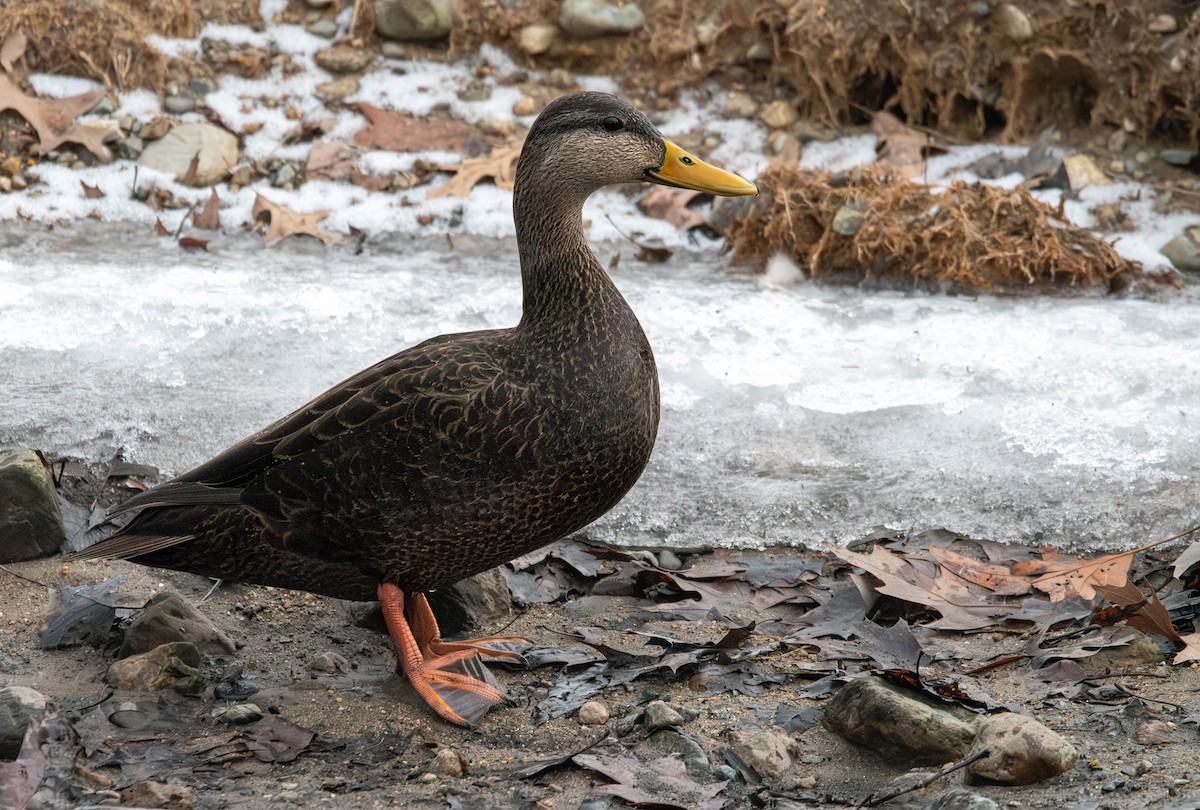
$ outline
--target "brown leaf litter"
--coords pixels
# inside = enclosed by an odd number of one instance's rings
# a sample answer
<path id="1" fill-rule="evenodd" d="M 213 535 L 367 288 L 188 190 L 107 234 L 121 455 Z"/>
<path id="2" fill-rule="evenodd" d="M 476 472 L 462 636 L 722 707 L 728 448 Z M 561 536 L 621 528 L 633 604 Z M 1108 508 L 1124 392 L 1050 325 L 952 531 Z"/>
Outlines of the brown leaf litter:
<path id="1" fill-rule="evenodd" d="M 495 147 L 488 156 L 476 158 L 465 158 L 459 165 L 443 165 L 436 167 L 441 171 L 454 172 L 454 177 L 440 186 L 431 189 L 426 193 L 427 200 L 447 196 L 467 197 L 474 186 L 487 179 L 491 179 L 498 188 L 512 190 L 515 180 L 516 166 L 523 143 L 522 139 Z"/>
<path id="2" fill-rule="evenodd" d="M 841 176 L 774 166 L 758 178 L 760 197 L 749 204 L 747 212 L 735 218 L 727 234 L 738 255 L 762 260 L 781 252 L 793 258 L 813 278 L 890 281 L 905 280 L 971 291 L 1015 292 L 1036 287 L 1058 290 L 1114 289 L 1145 275 L 1139 265 L 1121 257 L 1106 241 L 1067 222 L 1062 212 L 1033 198 L 1028 191 L 956 182 L 940 193 L 877 168 L 862 168 Z M 845 213 L 861 214 L 861 223 L 847 227 Z"/>
<path id="3" fill-rule="evenodd" d="M 337 237 L 318 229 L 318 223 L 327 218 L 331 211 L 326 209 L 305 213 L 300 213 L 279 204 L 273 202 L 256 192 L 256 199 L 251 213 L 254 230 L 264 234 L 264 245 L 268 247 L 289 236 L 296 235 L 305 235 L 315 237 L 327 245 L 337 241 Z"/>
<path id="4" fill-rule="evenodd" d="M 37 133 L 40 142 L 34 149 L 35 154 L 44 155 L 58 148 L 65 143 L 75 143 L 83 146 L 104 164 L 112 160 L 111 151 L 103 144 L 121 136 L 115 124 L 98 122 L 76 123 L 75 118 L 88 112 L 104 98 L 105 92 L 93 91 L 59 99 L 39 99 L 25 94 L 6 76 L 0 76 L 0 111 L 12 109 L 25 118 Z"/>

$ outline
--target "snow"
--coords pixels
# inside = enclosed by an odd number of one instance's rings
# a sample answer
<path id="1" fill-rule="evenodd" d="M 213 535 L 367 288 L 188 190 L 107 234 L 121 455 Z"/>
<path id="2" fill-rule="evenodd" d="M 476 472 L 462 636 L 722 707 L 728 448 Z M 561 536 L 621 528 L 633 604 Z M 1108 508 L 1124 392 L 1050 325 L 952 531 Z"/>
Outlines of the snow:
<path id="1" fill-rule="evenodd" d="M 805 283 L 790 260 L 776 256 L 763 278 L 733 274 L 719 244 L 695 238 L 637 212 L 636 189 L 605 189 L 590 198 L 583 215 L 602 262 L 621 254 L 613 276 L 642 319 L 659 359 L 664 406 L 660 440 L 650 467 L 630 496 L 589 531 L 612 542 L 691 545 L 811 544 L 852 539 L 877 525 L 943 527 L 990 537 L 1069 546 L 1132 546 L 1200 523 L 1200 443 L 1193 428 L 1200 396 L 1200 299 L 1194 293 L 1155 302 L 1104 297 L 1009 299 L 938 296 L 824 288 Z M 311 182 L 287 191 L 263 181 L 235 193 L 221 187 L 223 233 L 205 253 L 188 253 L 150 234 L 155 217 L 174 231 L 185 211 L 155 212 L 131 197 L 135 166 L 124 162 L 73 171 L 49 162 L 37 166 L 43 193 L 0 195 L 0 373 L 8 395 L 0 410 L 0 441 L 98 461 L 123 448 L 128 456 L 178 474 L 365 366 L 435 333 L 512 325 L 521 302 L 508 192 L 483 184 L 468 199 L 425 199 L 427 188 L 375 195 L 348 184 Z M 201 36 L 284 50 L 305 70 L 253 81 L 227 75 L 205 101 L 228 127 L 262 126 L 243 141 L 247 157 L 304 159 L 308 145 L 279 145 L 297 123 L 285 111 L 292 105 L 310 119 L 331 114 L 314 97 L 315 86 L 333 78 L 315 66 L 311 54 L 327 43 L 294 26 L 269 25 L 265 32 L 209 25 Z M 350 99 L 423 115 L 438 107 L 469 123 L 508 118 L 520 92 L 493 80 L 490 99 L 470 103 L 457 97 L 484 63 L 499 77 L 517 68 L 503 53 L 485 47 L 472 63 L 451 65 L 382 58 Z M 1159 247 L 1198 218 L 1156 213 L 1154 189 L 1130 183 L 1091 187 L 1062 203 L 1069 219 L 1088 227 L 1096 205 L 1120 201 L 1133 226 L 1115 242 L 1116 250 L 1155 269 L 1166 264 Z M 712 160 L 752 177 L 765 167 L 760 124 L 722 119 L 723 92 L 701 87 L 660 120 L 667 137 L 699 134 L 718 140 Z M 293 239 L 268 250 L 244 230 L 256 192 L 298 211 L 331 210 L 322 227 L 341 234 L 356 226 L 370 234 L 363 255 Z M 804 145 L 802 167 L 840 172 L 874 160 L 874 138 L 854 136 Z M 925 182 L 978 181 L 967 167 L 987 153 L 1021 154 L 1019 147 L 961 146 L 928 161 Z M 416 159 L 449 164 L 459 156 L 436 151 L 407 155 L 375 151 L 362 158 L 368 171 L 407 170 Z M 622 233 L 660 241 L 677 252 L 667 265 L 639 265 Z M 156 172 L 138 169 L 136 185 L 165 187 L 182 200 L 202 205 L 210 190 L 187 188 Z M 99 88 L 87 80 L 34 75 L 38 94 L 61 97 Z M 136 90 L 119 97 L 117 113 L 147 118 L 160 113 L 155 96 Z M 337 112 L 330 137 L 347 138 L 365 122 L 352 108 Z M 164 53 L 196 50 L 200 39 L 158 41 Z M 608 78 L 580 77 L 585 88 L 615 91 Z M 105 191 L 104 199 L 85 199 L 80 180 Z M 281 0 L 263 0 L 267 22 L 284 7 Z M 1051 189 L 1037 195 L 1056 206 L 1063 195 Z M 1021 177 L 986 181 L 1011 188 Z"/>

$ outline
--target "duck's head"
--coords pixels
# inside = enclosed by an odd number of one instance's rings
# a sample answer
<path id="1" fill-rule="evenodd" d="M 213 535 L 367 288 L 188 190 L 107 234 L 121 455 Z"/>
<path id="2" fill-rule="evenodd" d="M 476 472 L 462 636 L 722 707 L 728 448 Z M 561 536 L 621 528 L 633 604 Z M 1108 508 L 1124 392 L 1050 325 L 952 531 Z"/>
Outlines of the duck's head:
<path id="1" fill-rule="evenodd" d="M 737 175 L 708 164 L 665 139 L 643 113 L 612 95 L 595 92 L 582 92 L 557 98 L 548 105 L 535 121 L 527 137 L 518 168 L 518 186 L 528 183 L 544 187 L 551 185 L 581 199 L 603 186 L 644 181 L 726 196 L 752 195 L 758 193 L 755 186 Z"/>

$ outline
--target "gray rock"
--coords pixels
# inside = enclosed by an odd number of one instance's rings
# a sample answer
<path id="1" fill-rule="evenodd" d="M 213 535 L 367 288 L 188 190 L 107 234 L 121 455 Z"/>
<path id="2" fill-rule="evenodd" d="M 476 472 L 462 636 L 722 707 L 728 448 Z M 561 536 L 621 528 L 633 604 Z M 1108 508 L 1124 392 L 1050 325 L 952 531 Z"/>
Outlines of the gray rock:
<path id="1" fill-rule="evenodd" d="M 788 734 L 773 729 L 764 731 L 733 731 L 730 735 L 730 747 L 743 761 L 761 775 L 770 779 L 777 780 L 784 777 L 803 753 L 803 749 L 799 742 Z"/>
<path id="2" fill-rule="evenodd" d="M 497 568 L 481 573 L 429 594 L 428 600 L 444 636 L 460 633 L 500 623 L 511 616 L 512 608 L 511 598 L 503 573 Z"/>
<path id="3" fill-rule="evenodd" d="M 350 667 L 349 661 L 344 656 L 332 651 L 327 651 L 313 659 L 308 663 L 307 668 L 310 672 L 327 673 L 339 673 L 347 671 Z"/>
<path id="4" fill-rule="evenodd" d="M 773 60 L 774 54 L 772 46 L 764 42 L 756 42 L 747 49 L 746 58 L 747 62 L 769 62 Z"/>
<path id="5" fill-rule="evenodd" d="M 332 73 L 352 73 L 360 71 L 369 65 L 375 59 L 375 54 L 371 51 L 364 48 L 347 45 L 335 45 L 317 51 L 314 55 L 314 60 L 319 67 Z"/>
<path id="6" fill-rule="evenodd" d="M 825 709 L 823 723 L 826 728 L 854 744 L 877 752 L 889 761 L 908 765 L 938 765 L 964 757 L 971 748 L 978 729 L 978 719 L 963 710 L 961 715 L 912 691 L 895 687 L 876 677 L 862 676 L 853 679 L 830 700 Z"/>
<path id="7" fill-rule="evenodd" d="M 730 119 L 753 119 L 758 113 L 758 104 L 754 98 L 746 93 L 738 91 L 731 91 L 728 95 L 722 113 L 723 117 Z"/>
<path id="8" fill-rule="evenodd" d="M 332 39 L 338 35 L 339 27 L 335 19 L 327 18 L 321 18 L 311 22 L 305 26 L 306 31 L 314 35 L 327 39 Z"/>
<path id="9" fill-rule="evenodd" d="M 221 181 L 238 162 L 238 138 L 223 128 L 208 123 L 195 123 L 176 126 L 160 139 L 147 144 L 138 161 L 140 165 L 169 173 L 181 182 L 185 178 L 194 157 L 199 156 L 194 182 L 195 186 L 209 186 Z"/>
<path id="10" fill-rule="evenodd" d="M 642 723 L 649 729 L 653 730 L 665 728 L 674 728 L 684 725 L 686 721 L 682 714 L 669 704 L 660 700 L 650 702 L 645 708 L 642 717 Z"/>
<path id="11" fill-rule="evenodd" d="M 1188 228 L 1181 234 L 1170 240 L 1161 250 L 1176 269 L 1186 272 L 1200 273 L 1200 228 Z"/>
<path id="12" fill-rule="evenodd" d="M 386 41 L 381 44 L 380 49 L 382 55 L 388 58 L 407 58 L 409 54 L 408 46 L 400 42 L 392 41 Z"/>
<path id="13" fill-rule="evenodd" d="M 382 37 L 404 41 L 437 40 L 447 36 L 452 29 L 454 17 L 452 3 L 448 0 L 375 0 L 376 30 Z"/>
<path id="14" fill-rule="evenodd" d="M 1192 150 L 1185 148 L 1168 148 L 1160 151 L 1159 156 L 1163 161 L 1173 165 L 1186 166 L 1190 164 L 1197 156 Z M 1123 130 L 1117 131 L 1123 133 Z"/>
<path id="15" fill-rule="evenodd" d="M 661 755 L 666 756 L 679 755 L 684 763 L 688 773 L 695 779 L 707 781 L 712 775 L 710 760 L 703 746 L 692 736 L 672 729 L 660 729 L 652 734 L 645 744 Z"/>
<path id="16" fill-rule="evenodd" d="M 0 563 L 14 562 L 47 556 L 57 551 L 66 540 L 64 527 L 53 480 L 49 470 L 35 451 L 23 448 L 0 450 Z"/>
<path id="17" fill-rule="evenodd" d="M 162 689 L 172 689 L 184 695 L 197 695 L 205 689 L 205 680 L 199 669 L 201 662 L 201 655 L 195 645 L 185 642 L 177 642 L 162 645 L 151 651 L 117 661 L 112 664 L 105 678 L 106 682 L 116 689 L 129 691 L 150 692 Z"/>
<path id="18" fill-rule="evenodd" d="M 297 176 L 297 172 L 294 166 L 286 163 L 281 166 L 272 174 L 271 181 L 272 185 L 276 187 L 283 187 L 293 183 Z"/>
<path id="19" fill-rule="evenodd" d="M 40 716 L 50 709 L 50 701 L 48 697 L 28 687 L 8 686 L 0 690 L 0 760 L 15 760 L 18 754 L 31 719 Z"/>
<path id="20" fill-rule="evenodd" d="M 115 155 L 119 158 L 127 160 L 136 160 L 140 155 L 144 148 L 144 143 L 141 138 L 132 135 L 127 137 L 116 140 L 111 145 Z"/>
<path id="21" fill-rule="evenodd" d="M 197 105 L 196 99 L 191 95 L 184 93 L 173 93 L 165 96 L 163 103 L 163 109 L 168 113 L 177 115 L 194 111 Z"/>
<path id="22" fill-rule="evenodd" d="M 549 50 L 552 46 L 558 34 L 558 30 L 555 26 L 540 24 L 526 25 L 520 32 L 518 40 L 518 45 L 523 52 L 529 55 L 539 55 Z"/>
<path id="23" fill-rule="evenodd" d="M 440 776 L 461 777 L 465 770 L 463 761 L 460 755 L 452 749 L 444 747 L 439 749 L 428 766 L 428 772 L 436 774 Z"/>
<path id="24" fill-rule="evenodd" d="M 923 810 L 999 810 L 997 803 L 991 799 L 963 788 L 953 787 L 936 796 Z"/>
<path id="25" fill-rule="evenodd" d="M 644 23 L 644 15 L 638 5 L 632 2 L 625 2 L 619 6 L 603 0 L 563 0 L 560 7 L 559 24 L 564 31 L 573 36 L 584 39 L 607 35 L 628 34 L 641 28 Z"/>
<path id="26" fill-rule="evenodd" d="M 864 218 L 864 212 L 861 205 L 854 200 L 841 206 L 835 214 L 831 226 L 833 231 L 844 236 L 853 236 L 858 232 L 862 225 Z"/>
<path id="27" fill-rule="evenodd" d="M 201 652 L 214 655 L 233 653 L 236 648 L 235 643 L 212 623 L 208 618 L 177 593 L 168 591 L 156 595 L 131 622 L 119 653 L 120 658 L 147 652 L 165 644 L 176 642 L 188 642 Z"/>
<path id="28" fill-rule="evenodd" d="M 262 710 L 257 704 L 249 703 L 243 703 L 230 706 L 216 716 L 218 720 L 233 725 L 247 725 L 258 721 L 264 716 Z"/>
<path id="29" fill-rule="evenodd" d="M 969 765 L 967 771 L 969 781 L 996 783 L 1010 785 L 1029 785 L 1060 775 L 1073 767 L 1078 759 L 1078 752 L 1067 740 L 1032 717 L 1018 714 L 1006 713 L 982 717 L 973 751 L 989 750 L 990 755 Z"/>

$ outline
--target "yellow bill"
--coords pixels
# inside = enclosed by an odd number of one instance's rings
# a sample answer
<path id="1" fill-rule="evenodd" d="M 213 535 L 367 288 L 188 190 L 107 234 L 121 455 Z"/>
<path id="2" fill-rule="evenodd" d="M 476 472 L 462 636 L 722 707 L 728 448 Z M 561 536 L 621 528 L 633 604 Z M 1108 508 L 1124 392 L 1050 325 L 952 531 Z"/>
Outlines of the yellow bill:
<path id="1" fill-rule="evenodd" d="M 667 151 L 662 165 L 645 173 L 645 179 L 651 182 L 724 196 L 740 196 L 755 195 L 759 192 L 756 186 L 737 175 L 711 165 L 690 154 L 668 140 L 663 140 Z"/>

